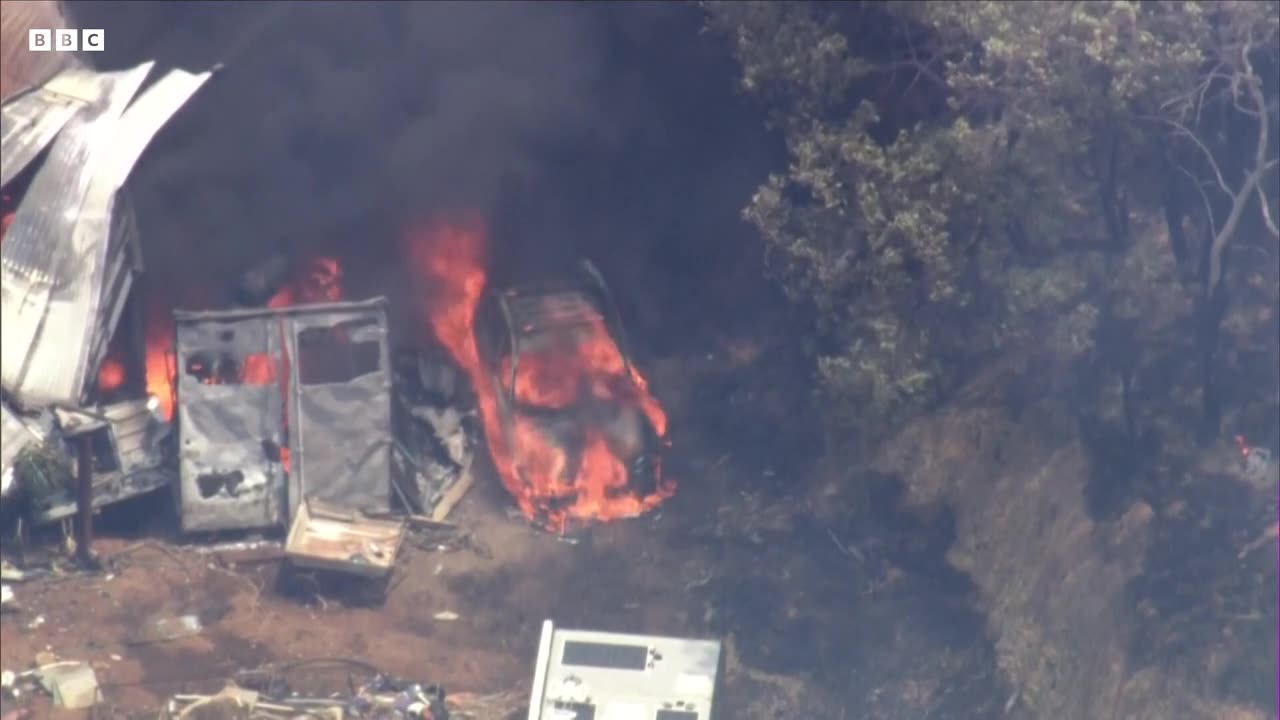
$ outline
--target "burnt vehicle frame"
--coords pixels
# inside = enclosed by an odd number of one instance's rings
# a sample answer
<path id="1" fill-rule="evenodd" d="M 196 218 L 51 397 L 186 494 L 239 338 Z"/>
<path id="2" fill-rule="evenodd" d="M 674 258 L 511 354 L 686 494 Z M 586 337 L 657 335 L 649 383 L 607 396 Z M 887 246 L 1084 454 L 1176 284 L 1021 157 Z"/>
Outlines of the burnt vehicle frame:
<path id="1" fill-rule="evenodd" d="M 518 399 L 516 383 L 523 353 L 537 350 L 553 338 L 600 325 L 616 347 L 623 364 L 623 378 L 638 398 L 643 392 L 636 380 L 628 337 L 609 286 L 595 265 L 588 260 L 581 260 L 570 276 L 548 281 L 491 290 L 485 294 L 476 313 L 475 330 L 479 360 L 492 383 L 503 437 L 489 440 L 502 443 L 511 459 L 517 479 L 527 487 L 531 484 L 526 472 L 514 427 L 518 415 L 523 415 L 543 427 L 559 418 L 573 424 L 590 422 L 582 417 L 573 418 L 575 408 L 553 409 L 522 404 Z M 639 451 L 625 460 L 629 487 L 642 492 L 651 492 L 659 486 L 663 444 L 657 430 L 643 413 L 637 410 L 643 435 Z M 580 448 L 566 448 L 573 464 L 580 460 Z M 504 358 L 511 358 L 509 370 L 503 368 Z"/>

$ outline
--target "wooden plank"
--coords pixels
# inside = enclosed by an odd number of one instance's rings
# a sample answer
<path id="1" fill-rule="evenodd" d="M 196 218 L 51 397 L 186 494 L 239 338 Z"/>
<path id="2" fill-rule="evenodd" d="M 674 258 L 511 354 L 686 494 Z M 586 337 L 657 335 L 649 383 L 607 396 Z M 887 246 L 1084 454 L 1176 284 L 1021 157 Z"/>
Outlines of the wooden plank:
<path id="1" fill-rule="evenodd" d="M 462 476 L 444 495 L 432 511 L 431 519 L 436 522 L 443 522 L 456 505 L 469 490 L 473 482 L 472 466 L 468 465 L 462 472 Z"/>

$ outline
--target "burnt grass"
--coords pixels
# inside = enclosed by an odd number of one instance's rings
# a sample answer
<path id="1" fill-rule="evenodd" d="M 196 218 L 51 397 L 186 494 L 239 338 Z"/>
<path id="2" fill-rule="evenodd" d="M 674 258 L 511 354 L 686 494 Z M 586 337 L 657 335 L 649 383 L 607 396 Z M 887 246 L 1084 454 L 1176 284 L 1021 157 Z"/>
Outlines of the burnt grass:
<path id="1" fill-rule="evenodd" d="M 1240 555 L 1276 517 L 1277 497 L 1244 484 L 1227 473 L 1204 468 L 1205 438 L 1193 436 L 1201 422 L 1194 365 L 1186 360 L 1195 354 L 1185 332 L 1131 351 L 1137 354 L 1131 426 L 1119 420 L 1100 420 L 1087 390 L 1104 380 L 1093 367 L 1081 372 L 1080 432 L 1090 456 L 1092 475 L 1085 490 L 1090 513 L 1101 521 L 1115 518 L 1134 502 L 1144 502 L 1156 509 L 1142 571 L 1130 581 L 1127 599 L 1135 611 L 1128 656 L 1133 666 L 1159 666 L 1191 679 L 1197 694 L 1267 709 L 1269 715 L 1280 713 L 1277 692 L 1278 652 L 1274 637 L 1278 623 L 1276 545 L 1274 540 Z M 1220 393 L 1235 412 L 1222 423 L 1216 442 L 1231 446 L 1233 434 L 1247 435 L 1256 446 L 1273 448 L 1280 437 L 1280 422 L 1274 406 L 1259 401 L 1260 389 L 1275 387 L 1275 371 L 1263 353 L 1239 352 L 1234 363 L 1222 369 Z"/>
<path id="2" fill-rule="evenodd" d="M 806 367 L 798 352 L 767 353 L 749 368 L 723 373 L 712 370 L 693 382 L 691 413 L 673 418 L 680 437 L 669 463 L 680 478 L 727 478 L 725 482 L 690 481 L 681 484 L 679 505 L 723 509 L 723 519 L 713 524 L 691 512 L 671 517 L 663 533 L 672 552 L 696 546 L 706 553 L 708 575 L 685 593 L 692 632 L 731 639 L 742 666 L 773 676 L 802 678 L 832 703 L 830 717 L 896 717 L 987 718 L 999 716 L 1010 691 L 997 671 L 994 650 L 968 578 L 949 567 L 944 556 L 954 539 L 954 521 L 944 512 L 926 518 L 903 510 L 904 486 L 897 477 L 866 472 L 849 479 L 821 476 L 822 431 L 808 401 Z M 849 508 L 841 523 L 822 525 L 807 506 L 806 495 L 824 482 L 854 481 L 864 488 L 859 506 Z M 741 698 L 730 698 L 730 717 L 759 717 L 748 708 L 732 709 Z M 747 495 L 759 500 L 737 512 Z M 771 516 L 763 522 L 753 512 Z"/>

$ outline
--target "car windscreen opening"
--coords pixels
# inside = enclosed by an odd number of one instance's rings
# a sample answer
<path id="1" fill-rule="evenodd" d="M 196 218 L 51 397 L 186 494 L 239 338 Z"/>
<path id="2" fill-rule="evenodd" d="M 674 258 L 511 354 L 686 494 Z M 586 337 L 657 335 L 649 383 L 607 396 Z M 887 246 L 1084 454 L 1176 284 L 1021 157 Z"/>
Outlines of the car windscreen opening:
<path id="1" fill-rule="evenodd" d="M 566 666 L 590 667 L 606 669 L 640 671 L 645 670 L 648 659 L 648 646 L 573 641 L 569 641 L 565 643 L 562 655 L 562 663 Z"/>

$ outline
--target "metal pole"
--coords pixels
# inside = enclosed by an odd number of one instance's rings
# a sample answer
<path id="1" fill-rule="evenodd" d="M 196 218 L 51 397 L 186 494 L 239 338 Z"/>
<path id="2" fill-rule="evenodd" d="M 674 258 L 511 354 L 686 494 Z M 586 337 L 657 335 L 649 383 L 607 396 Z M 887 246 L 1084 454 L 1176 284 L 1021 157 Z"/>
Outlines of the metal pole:
<path id="1" fill-rule="evenodd" d="M 93 539 L 93 497 L 92 442 L 90 433 L 85 433 L 78 438 L 77 469 L 77 502 L 76 549 L 77 559 L 83 564 L 89 565 L 93 563 L 91 547 Z"/>

